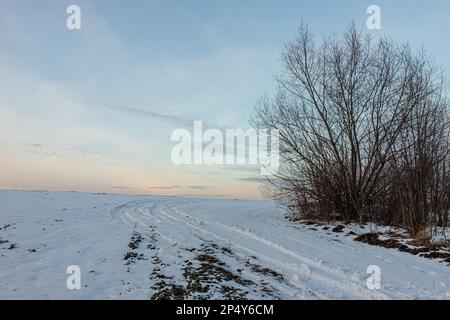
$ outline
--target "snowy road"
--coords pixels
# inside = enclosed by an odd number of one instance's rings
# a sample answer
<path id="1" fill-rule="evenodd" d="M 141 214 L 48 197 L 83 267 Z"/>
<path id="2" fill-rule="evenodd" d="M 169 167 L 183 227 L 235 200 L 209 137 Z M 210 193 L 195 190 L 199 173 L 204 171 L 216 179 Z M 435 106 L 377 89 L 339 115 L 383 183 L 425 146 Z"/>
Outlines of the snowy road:
<path id="1" fill-rule="evenodd" d="M 246 269 L 242 262 L 250 258 L 253 263 L 270 269 L 282 275 L 284 280 L 274 279 L 266 279 L 282 298 L 357 298 L 370 299 L 427 297 L 431 294 L 441 298 L 448 297 L 450 278 L 448 267 L 438 263 L 392 250 L 368 246 L 354 241 L 347 237 L 326 234 L 312 230 L 304 226 L 295 226 L 287 222 L 277 208 L 270 201 L 241 201 L 167 198 L 154 201 L 148 200 L 133 202 L 115 210 L 115 215 L 131 225 L 136 225 L 143 235 L 150 231 L 159 234 L 163 248 L 174 248 L 177 255 L 189 252 L 188 248 L 194 248 L 204 241 L 210 241 L 233 252 L 236 259 L 230 264 L 233 269 Z M 384 285 L 381 290 L 369 290 L 366 285 L 366 270 L 369 265 L 380 265 Z"/>
<path id="2" fill-rule="evenodd" d="M 0 248 L 0 298 L 31 298 L 204 298 L 317 299 L 368 299 L 417 298 L 450 299 L 450 267 L 442 263 L 390 249 L 372 246 L 354 241 L 352 236 L 342 233 L 335 233 L 316 226 L 301 225 L 287 221 L 280 210 L 270 201 L 227 200 L 169 197 L 138 197 L 68 193 L 42 193 L 3 191 L 0 195 L 0 238 L 3 242 Z M 76 292 L 65 289 L 65 265 L 78 264 L 87 274 L 83 279 L 84 287 Z M 367 289 L 366 280 L 370 275 L 366 272 L 369 265 L 379 266 L 381 273 L 381 290 Z M 9 250 L 12 243 L 17 245 Z"/>

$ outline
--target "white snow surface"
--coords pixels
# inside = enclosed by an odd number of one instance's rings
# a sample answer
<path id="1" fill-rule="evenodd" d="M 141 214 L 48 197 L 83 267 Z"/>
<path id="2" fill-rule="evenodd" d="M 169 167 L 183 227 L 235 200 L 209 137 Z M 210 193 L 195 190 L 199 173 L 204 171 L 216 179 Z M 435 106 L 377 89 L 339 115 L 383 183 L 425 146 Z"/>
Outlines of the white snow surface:
<path id="1" fill-rule="evenodd" d="M 187 287 L 186 267 L 200 268 L 199 254 L 206 253 L 219 261 L 214 263 L 243 281 L 225 276 L 226 279 L 211 277 L 208 287 L 202 292 L 193 292 L 184 298 L 211 299 L 230 298 L 223 293 L 230 287 L 242 297 L 249 299 L 450 299 L 450 267 L 444 263 L 416 256 L 393 249 L 387 249 L 358 242 L 344 233 L 335 233 L 289 221 L 284 216 L 284 212 L 271 201 L 257 200 L 231 200 L 196 198 L 115 195 L 79 193 L 75 192 L 0 191 L 0 299 L 151 299 L 159 289 L 154 288 L 162 278 L 165 284 Z M 70 290 L 66 288 L 67 268 L 72 264 L 81 268 L 81 290 Z M 381 271 L 381 289 L 368 289 L 366 282 L 370 275 L 366 269 L 371 265 L 378 265 Z M 128 246 L 134 234 L 142 238 L 132 247 Z M 135 258 L 125 259 L 126 252 L 136 252 Z"/>

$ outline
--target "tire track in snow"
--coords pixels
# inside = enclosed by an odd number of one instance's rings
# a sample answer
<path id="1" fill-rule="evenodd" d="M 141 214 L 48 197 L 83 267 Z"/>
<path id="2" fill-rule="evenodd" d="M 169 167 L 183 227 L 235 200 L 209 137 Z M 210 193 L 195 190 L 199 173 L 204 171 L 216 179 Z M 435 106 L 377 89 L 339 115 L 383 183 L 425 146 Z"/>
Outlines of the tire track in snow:
<path id="1" fill-rule="evenodd" d="M 331 297 L 326 293 L 317 293 L 322 289 L 315 284 L 321 284 L 334 291 L 339 290 L 348 294 L 352 297 L 357 297 L 376 299 L 390 298 L 382 292 L 370 290 L 355 281 L 352 277 L 338 269 L 326 266 L 320 261 L 316 261 L 293 251 L 283 246 L 246 229 L 240 227 L 217 222 L 209 222 L 196 217 L 176 208 L 183 205 L 181 198 L 177 202 L 166 200 L 160 200 L 150 205 L 149 201 L 136 201 L 120 207 L 115 210 L 116 215 L 122 215 L 122 220 L 128 221 L 143 227 L 150 227 L 141 219 L 145 217 L 177 224 L 191 233 L 195 231 L 214 239 L 230 244 L 249 254 L 257 257 L 282 270 L 299 276 L 305 282 L 313 286 L 311 288 L 299 282 L 290 284 L 297 289 L 316 293 L 316 297 L 324 298 Z M 292 263 L 283 262 L 260 251 L 252 249 L 246 244 L 238 243 L 235 239 L 234 234 L 240 235 L 263 246 L 267 249 L 272 250 L 292 258 L 297 262 Z M 158 233 L 173 245 L 183 246 L 172 236 L 164 235 L 158 229 Z M 230 236 L 226 237 L 219 235 L 217 231 L 230 233 Z M 200 226 L 207 226 L 218 230 L 214 232 Z M 310 269 L 317 269 L 321 274 Z"/>
<path id="2" fill-rule="evenodd" d="M 291 272 L 301 275 L 335 287 L 352 294 L 356 292 L 361 293 L 363 296 L 374 299 L 389 299 L 387 295 L 379 291 L 374 291 L 362 286 L 358 283 L 355 283 L 352 277 L 336 268 L 326 267 L 322 262 L 314 260 L 294 252 L 268 239 L 240 227 L 216 222 L 212 223 L 192 216 L 178 209 L 172 210 L 197 222 L 201 225 L 209 225 L 234 232 L 260 243 L 271 249 L 275 250 L 296 259 L 299 263 L 288 264 L 286 263 L 280 263 L 278 259 L 273 258 L 251 249 L 226 238 L 221 237 L 200 227 L 194 226 L 190 223 L 174 217 L 166 212 L 165 215 L 171 217 L 177 222 L 184 223 L 199 231 L 207 233 L 223 241 L 230 242 L 241 249 L 261 258 L 266 261 L 275 265 L 281 269 L 287 269 Z M 323 276 L 311 271 L 310 266 L 325 272 L 341 278 L 341 280 L 337 281 L 331 278 Z"/>

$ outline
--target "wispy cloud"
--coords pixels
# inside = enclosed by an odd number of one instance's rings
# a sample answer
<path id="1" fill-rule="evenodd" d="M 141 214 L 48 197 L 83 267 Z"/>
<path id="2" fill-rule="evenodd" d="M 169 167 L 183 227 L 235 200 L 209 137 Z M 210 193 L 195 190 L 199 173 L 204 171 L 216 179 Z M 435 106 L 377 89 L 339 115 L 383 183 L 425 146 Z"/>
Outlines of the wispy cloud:
<path id="1" fill-rule="evenodd" d="M 34 142 L 28 143 L 18 143 L 23 146 L 33 154 L 46 156 L 53 157 L 71 157 L 75 155 L 85 158 L 87 157 L 92 158 L 103 158 L 103 156 L 99 153 L 70 146 L 51 144 L 45 144 Z"/>
<path id="2" fill-rule="evenodd" d="M 145 107 L 131 106 L 101 101 L 90 99 L 67 97 L 73 100 L 76 100 L 81 103 L 96 105 L 105 108 L 118 112 L 125 113 L 132 115 L 144 117 L 163 121 L 177 125 L 183 127 L 190 128 L 194 125 L 194 121 L 202 121 L 205 130 L 209 128 L 214 128 L 225 131 L 227 128 L 227 126 L 220 125 L 203 119 L 195 119 L 194 117 L 184 114 L 178 114 L 164 113 L 159 111 L 155 111 L 155 109 L 162 110 L 167 109 L 164 107 Z M 182 109 L 182 107 L 178 107 L 178 109 Z"/>
<path id="3" fill-rule="evenodd" d="M 244 178 L 239 178 L 236 180 L 240 181 L 249 182 L 260 183 L 264 183 L 266 180 L 266 178 L 260 177 L 242 177 Z"/>
<path id="4" fill-rule="evenodd" d="M 129 190 L 130 190 L 137 189 L 133 187 L 121 186 L 113 186 L 110 188 L 114 189 Z"/>
<path id="5" fill-rule="evenodd" d="M 162 120 L 182 126 L 192 126 L 194 120 L 184 116 L 180 116 L 176 115 L 162 113 L 142 108 L 126 106 L 95 101 L 90 101 L 90 102 L 119 112 L 128 113 L 128 114 L 142 116 L 158 120 Z"/>
<path id="6" fill-rule="evenodd" d="M 38 148 L 42 148 L 43 146 L 42 144 L 38 143 L 26 143 L 25 145 L 32 147 Z"/>
<path id="7" fill-rule="evenodd" d="M 204 185 L 192 185 L 188 187 L 191 189 L 202 190 L 211 189 L 209 188 L 214 188 L 214 186 Z"/>
<path id="8" fill-rule="evenodd" d="M 162 185 L 158 185 L 160 186 L 149 186 L 148 189 L 161 190 L 170 190 L 174 189 L 181 188 L 181 186 L 175 185 L 166 185 L 168 186 Z"/>
<path id="9" fill-rule="evenodd" d="M 216 170 L 201 170 L 189 169 L 184 170 L 190 174 L 195 175 L 211 176 L 216 175 L 221 173 L 220 171 Z"/>
<path id="10" fill-rule="evenodd" d="M 244 172 L 254 174 L 256 174 L 260 172 L 260 166 L 258 165 L 252 165 L 248 164 L 250 165 L 228 165 L 223 167 L 227 170 L 240 172 Z"/>

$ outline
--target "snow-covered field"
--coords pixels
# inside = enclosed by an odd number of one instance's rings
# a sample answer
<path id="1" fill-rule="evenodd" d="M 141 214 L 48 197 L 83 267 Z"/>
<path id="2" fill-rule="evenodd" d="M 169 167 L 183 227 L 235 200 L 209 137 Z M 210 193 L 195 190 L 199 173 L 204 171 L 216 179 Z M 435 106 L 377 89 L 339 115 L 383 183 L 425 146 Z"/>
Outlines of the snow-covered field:
<path id="1" fill-rule="evenodd" d="M 81 299 L 219 298 L 302 299 L 368 299 L 413 298 L 450 299 L 450 267 L 444 263 L 389 249 L 369 245 L 355 241 L 345 233 L 337 233 L 287 221 L 282 211 L 269 201 L 226 200 L 190 198 L 112 195 L 60 192 L 0 191 L 0 298 Z M 66 267 L 77 264 L 81 271 L 81 290 L 69 290 L 66 286 Z M 381 273 L 381 288 L 377 290 L 366 287 L 367 269 L 371 265 L 379 266 Z"/>

